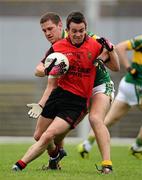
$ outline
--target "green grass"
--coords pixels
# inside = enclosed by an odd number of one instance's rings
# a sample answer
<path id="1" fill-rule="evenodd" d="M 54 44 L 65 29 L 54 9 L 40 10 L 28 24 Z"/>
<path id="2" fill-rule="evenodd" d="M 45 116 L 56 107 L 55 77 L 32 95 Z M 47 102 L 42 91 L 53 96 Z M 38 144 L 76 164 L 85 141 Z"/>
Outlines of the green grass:
<path id="1" fill-rule="evenodd" d="M 65 148 L 69 155 L 63 159 L 61 164 L 63 169 L 59 171 L 42 171 L 41 169 L 42 165 L 47 163 L 47 157 L 46 152 L 40 157 L 31 163 L 21 172 L 12 172 L 11 169 L 12 165 L 19 159 L 20 159 L 30 145 L 31 144 L 0 144 L 0 179 L 3 180 L 104 180 L 102 179 L 109 180 L 140 180 L 142 176 L 142 160 L 139 160 L 129 154 L 128 147 L 124 146 L 113 146 L 111 150 L 113 165 L 114 170 L 112 174 L 106 175 L 101 175 L 96 172 L 95 164 L 99 165 L 101 160 L 100 155 L 96 146 L 91 151 L 89 159 L 85 160 L 81 159 L 76 149 L 76 145 L 66 145 Z"/>

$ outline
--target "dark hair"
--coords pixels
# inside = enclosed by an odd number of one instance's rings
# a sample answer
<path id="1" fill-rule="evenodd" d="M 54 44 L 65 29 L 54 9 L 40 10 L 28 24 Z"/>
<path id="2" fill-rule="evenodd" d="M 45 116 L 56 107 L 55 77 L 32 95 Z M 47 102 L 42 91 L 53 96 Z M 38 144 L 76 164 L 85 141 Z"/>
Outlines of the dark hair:
<path id="1" fill-rule="evenodd" d="M 61 22 L 61 19 L 59 15 L 53 12 L 49 12 L 45 14 L 41 17 L 40 22 L 40 24 L 45 23 L 47 21 L 51 20 L 54 24 L 58 25 L 59 22 Z"/>
<path id="2" fill-rule="evenodd" d="M 68 30 L 69 28 L 69 26 L 71 22 L 78 23 L 76 24 L 83 23 L 85 24 L 86 27 L 87 25 L 84 15 L 80 12 L 73 12 L 69 14 L 66 21 L 66 26 Z"/>

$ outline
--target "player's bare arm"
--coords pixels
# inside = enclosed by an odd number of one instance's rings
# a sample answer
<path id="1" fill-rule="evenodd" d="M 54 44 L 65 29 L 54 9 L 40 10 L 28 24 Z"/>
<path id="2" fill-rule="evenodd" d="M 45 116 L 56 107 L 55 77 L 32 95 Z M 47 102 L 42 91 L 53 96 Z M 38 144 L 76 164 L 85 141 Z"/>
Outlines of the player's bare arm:
<path id="1" fill-rule="evenodd" d="M 102 59 L 102 60 L 106 66 L 107 67 L 111 70 L 114 71 L 119 71 L 120 70 L 120 66 L 118 54 L 117 55 L 116 50 L 114 50 L 110 52 L 108 52 L 105 48 L 101 54 L 98 58 Z"/>
<path id="2" fill-rule="evenodd" d="M 47 86 L 44 92 L 42 97 L 38 103 L 39 104 L 43 107 L 44 107 L 46 102 L 48 98 L 51 93 L 51 91 L 57 87 L 57 78 L 48 78 L 47 82 Z"/>
<path id="3" fill-rule="evenodd" d="M 128 67 L 130 67 L 130 65 L 127 54 L 127 49 L 128 51 L 127 45 L 128 47 L 127 41 L 124 41 L 116 45 L 116 50 L 118 54 L 120 61 L 121 64 L 124 65 L 124 66 L 127 70 Z"/>
<path id="4" fill-rule="evenodd" d="M 104 62 L 107 67 L 113 71 L 119 71 L 120 69 L 119 59 L 117 53 L 115 49 L 115 46 L 107 39 L 103 37 L 100 38 L 96 40 L 101 44 L 102 44 L 103 47 L 103 51 L 99 57 L 100 58 L 101 58 L 103 62 Z"/>

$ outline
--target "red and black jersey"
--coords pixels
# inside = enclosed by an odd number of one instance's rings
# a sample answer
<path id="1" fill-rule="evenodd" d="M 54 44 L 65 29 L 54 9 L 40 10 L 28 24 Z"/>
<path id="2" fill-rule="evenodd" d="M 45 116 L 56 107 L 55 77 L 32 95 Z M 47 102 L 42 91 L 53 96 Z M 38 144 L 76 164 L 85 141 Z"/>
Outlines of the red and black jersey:
<path id="1" fill-rule="evenodd" d="M 50 53 L 54 52 L 58 52 L 62 53 L 66 55 L 69 61 L 69 69 L 67 73 L 60 78 L 58 82 L 58 86 L 62 87 L 63 89 L 71 92 L 75 94 L 83 97 L 88 98 L 91 96 L 93 86 L 96 73 L 96 69 L 94 67 L 93 63 L 97 56 L 101 53 L 102 47 L 98 42 L 93 40 L 92 38 L 87 36 L 87 37 L 83 43 L 78 47 L 72 45 L 68 38 L 63 39 L 55 43 L 50 49 L 47 54 L 47 57 Z"/>

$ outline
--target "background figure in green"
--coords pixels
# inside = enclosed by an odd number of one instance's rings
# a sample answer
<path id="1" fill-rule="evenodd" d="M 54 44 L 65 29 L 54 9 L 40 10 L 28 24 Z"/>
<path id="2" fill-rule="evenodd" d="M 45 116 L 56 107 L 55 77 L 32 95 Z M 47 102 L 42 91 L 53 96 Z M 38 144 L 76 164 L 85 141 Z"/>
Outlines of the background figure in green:
<path id="1" fill-rule="evenodd" d="M 142 35 L 141 35 L 132 39 L 121 42 L 120 43 L 116 45 L 116 50 L 117 49 L 121 64 L 126 68 L 127 72 L 120 82 L 118 89 L 118 94 L 117 94 L 113 103 L 108 113 L 105 118 L 104 122 L 108 127 L 120 120 L 123 116 L 125 116 L 128 112 L 133 106 L 137 106 L 141 111 L 142 109 Z M 134 144 L 131 147 L 131 153 L 138 158 L 142 158 L 142 126 L 140 129 L 137 137 Z M 79 145 L 80 150 L 82 146 L 82 151 L 84 150 L 85 154 L 88 154 L 91 149 L 93 144 L 95 140 L 94 134 L 90 134 L 87 140 L 86 140 Z M 129 62 L 128 56 L 127 53 L 129 51 L 133 51 L 132 62 Z"/>

